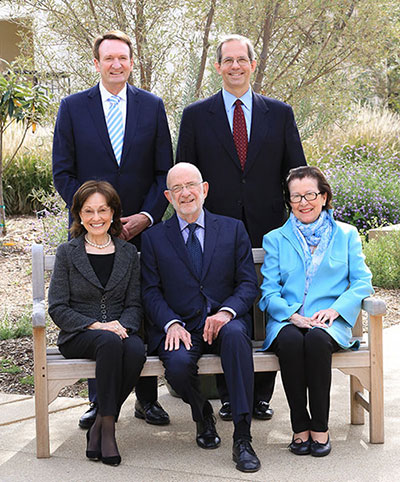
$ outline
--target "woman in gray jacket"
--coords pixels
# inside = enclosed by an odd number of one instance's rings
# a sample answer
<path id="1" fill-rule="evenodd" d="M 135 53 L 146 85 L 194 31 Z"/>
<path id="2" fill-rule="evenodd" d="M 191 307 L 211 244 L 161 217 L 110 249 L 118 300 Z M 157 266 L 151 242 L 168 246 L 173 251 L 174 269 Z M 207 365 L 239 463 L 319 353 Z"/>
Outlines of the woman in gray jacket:
<path id="1" fill-rule="evenodd" d="M 60 245 L 57 250 L 55 264 L 49 290 L 49 315 L 61 329 L 58 340 L 60 352 L 67 358 L 88 358 L 96 360 L 96 380 L 99 410 L 95 422 L 87 434 L 87 457 L 111 465 L 118 465 L 121 460 L 115 437 L 115 423 L 122 405 L 138 381 L 145 359 L 145 348 L 142 340 L 137 334 L 143 318 L 140 298 L 140 278 L 138 256 L 135 246 L 117 238 L 122 230 L 120 201 L 117 193 L 109 183 L 101 181 L 87 181 L 76 192 L 71 210 L 73 221 L 70 231 L 73 239 L 67 243 Z"/>

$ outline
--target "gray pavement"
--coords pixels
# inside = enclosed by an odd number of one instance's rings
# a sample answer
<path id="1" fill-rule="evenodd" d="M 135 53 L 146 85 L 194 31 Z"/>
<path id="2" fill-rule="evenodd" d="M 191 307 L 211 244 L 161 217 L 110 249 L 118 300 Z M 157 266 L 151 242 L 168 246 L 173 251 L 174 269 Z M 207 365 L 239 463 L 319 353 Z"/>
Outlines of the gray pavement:
<path id="1" fill-rule="evenodd" d="M 252 427 L 254 447 L 262 463 L 262 469 L 254 474 L 244 474 L 236 470 L 231 459 L 232 433 L 232 423 L 218 421 L 217 428 L 222 440 L 221 446 L 218 450 L 206 451 L 198 448 L 194 439 L 195 428 L 190 416 L 189 408 L 180 400 L 170 396 L 163 386 L 160 390 L 160 401 L 170 414 L 172 422 L 168 427 L 155 427 L 133 418 L 134 396 L 129 397 L 123 408 L 117 427 L 117 438 L 122 458 L 120 467 L 109 467 L 99 462 L 90 462 L 85 457 L 85 433 L 77 427 L 77 420 L 85 408 L 81 399 L 58 398 L 51 406 L 50 425 L 51 459 L 36 459 L 35 451 L 34 401 L 29 397 L 0 394 L 0 481 L 5 482 L 62 480 L 66 481 L 95 482 L 110 481 L 113 477 L 117 481 L 165 482 L 180 481 L 190 482 L 247 480 L 252 481 L 366 481 L 400 481 L 400 355 L 400 325 L 384 330 L 385 414 L 385 445 L 372 445 L 368 443 L 368 424 L 353 427 L 349 423 L 349 378 L 338 371 L 334 370 L 331 397 L 330 431 L 333 449 L 329 456 L 319 459 L 308 456 L 298 457 L 286 450 L 291 438 L 287 404 L 279 377 L 272 403 L 276 413 L 271 421 L 254 421 Z M 215 410 L 219 409 L 219 402 L 213 401 Z"/>

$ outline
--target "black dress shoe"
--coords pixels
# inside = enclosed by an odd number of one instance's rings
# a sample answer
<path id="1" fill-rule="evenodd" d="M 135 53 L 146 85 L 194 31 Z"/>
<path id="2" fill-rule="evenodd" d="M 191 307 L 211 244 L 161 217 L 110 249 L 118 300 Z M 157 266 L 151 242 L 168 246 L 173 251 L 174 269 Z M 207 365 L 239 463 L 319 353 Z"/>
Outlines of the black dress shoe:
<path id="1" fill-rule="evenodd" d="M 218 412 L 220 417 L 223 421 L 231 421 L 233 420 L 231 406 L 230 402 L 224 402 Z"/>
<path id="2" fill-rule="evenodd" d="M 331 445 L 329 435 L 326 443 L 325 444 L 315 441 L 311 441 L 311 446 L 310 451 L 312 456 L 317 457 L 323 457 L 328 455 L 331 451 Z"/>
<path id="3" fill-rule="evenodd" d="M 196 437 L 196 441 L 199 446 L 204 449 L 213 449 L 217 448 L 220 444 L 221 440 L 216 430 L 215 426 L 216 420 L 214 415 L 210 414 L 204 418 L 202 422 L 196 422 L 196 430 L 197 428 Z"/>
<path id="4" fill-rule="evenodd" d="M 90 460 L 97 461 L 101 460 L 101 452 L 100 450 L 90 451 L 87 448 L 86 450 L 86 457 L 90 459 Z M 90 429 L 89 429 L 86 434 L 87 446 L 88 447 L 90 439 Z"/>
<path id="5" fill-rule="evenodd" d="M 270 420 L 274 414 L 274 410 L 270 407 L 268 402 L 264 401 L 260 401 L 254 406 L 253 413 L 253 417 L 260 420 Z"/>
<path id="6" fill-rule="evenodd" d="M 135 408 L 135 412 L 134 414 L 136 418 L 143 419 L 148 423 L 154 425 L 167 425 L 171 422 L 168 414 L 161 406 L 158 401 L 146 403 L 144 406 L 136 399 Z"/>
<path id="7" fill-rule="evenodd" d="M 121 462 L 121 456 L 119 455 L 115 455 L 117 456 L 103 457 L 101 459 L 104 464 L 112 466 L 118 466 Z"/>
<path id="8" fill-rule="evenodd" d="M 288 447 L 291 452 L 297 455 L 306 455 L 310 454 L 311 448 L 311 436 L 307 441 L 303 441 L 299 438 L 294 439 L 294 435 L 292 439 L 292 440 Z"/>
<path id="9" fill-rule="evenodd" d="M 91 402 L 88 410 L 83 414 L 79 420 L 78 424 L 80 428 L 88 430 L 93 424 L 95 420 L 97 415 L 98 407 L 96 403 L 92 402 Z"/>
<path id="10" fill-rule="evenodd" d="M 232 452 L 233 456 L 233 460 L 236 464 L 236 468 L 243 472 L 255 472 L 259 470 L 261 466 L 260 461 L 254 451 L 249 441 L 244 439 L 240 439 L 234 442 Z"/>

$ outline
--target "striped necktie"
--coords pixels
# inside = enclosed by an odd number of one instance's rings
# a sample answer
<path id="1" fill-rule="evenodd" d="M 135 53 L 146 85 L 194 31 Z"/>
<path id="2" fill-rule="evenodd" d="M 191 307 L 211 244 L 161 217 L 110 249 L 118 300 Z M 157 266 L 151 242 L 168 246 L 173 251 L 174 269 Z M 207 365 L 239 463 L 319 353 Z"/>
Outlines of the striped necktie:
<path id="1" fill-rule="evenodd" d="M 122 115 L 119 105 L 121 98 L 117 96 L 113 95 L 106 101 L 110 102 L 110 107 L 107 116 L 106 120 L 111 144 L 118 164 L 119 165 L 121 161 L 121 157 L 123 145 L 124 131 Z"/>

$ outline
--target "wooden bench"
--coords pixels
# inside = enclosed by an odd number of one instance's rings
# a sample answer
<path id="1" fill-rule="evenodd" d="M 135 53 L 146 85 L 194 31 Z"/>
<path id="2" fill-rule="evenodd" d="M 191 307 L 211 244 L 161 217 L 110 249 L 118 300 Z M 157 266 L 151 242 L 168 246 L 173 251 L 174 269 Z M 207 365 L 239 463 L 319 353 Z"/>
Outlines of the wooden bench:
<path id="1" fill-rule="evenodd" d="M 32 248 L 33 312 L 32 318 L 33 328 L 36 435 L 37 458 L 50 457 L 48 405 L 55 399 L 62 388 L 76 383 L 80 378 L 95 378 L 95 362 L 87 359 L 65 359 L 55 347 L 46 347 L 45 298 L 45 283 L 44 272 L 53 270 L 55 255 L 44 255 L 43 246 L 34 244 Z M 350 377 L 351 424 L 364 424 L 364 409 L 369 412 L 370 443 L 384 443 L 384 437 L 382 342 L 382 318 L 386 311 L 385 302 L 372 296 L 363 301 L 362 307 L 368 314 L 368 339 L 363 341 L 361 313 L 352 333 L 362 341 L 360 349 L 356 351 L 340 351 L 333 355 L 333 368 L 339 369 Z M 264 315 L 255 304 L 253 317 L 254 331 L 253 336 L 255 340 L 253 354 L 255 371 L 279 371 L 279 362 L 274 354 L 257 351 L 265 337 Z M 214 355 L 203 355 L 199 361 L 199 374 L 222 373 L 220 358 Z M 142 372 L 142 376 L 164 375 L 164 369 L 158 357 L 148 357 Z M 259 279 L 261 281 L 260 270 L 265 251 L 259 248 L 252 251 Z M 370 393 L 368 399 L 364 395 L 364 389 Z"/>

